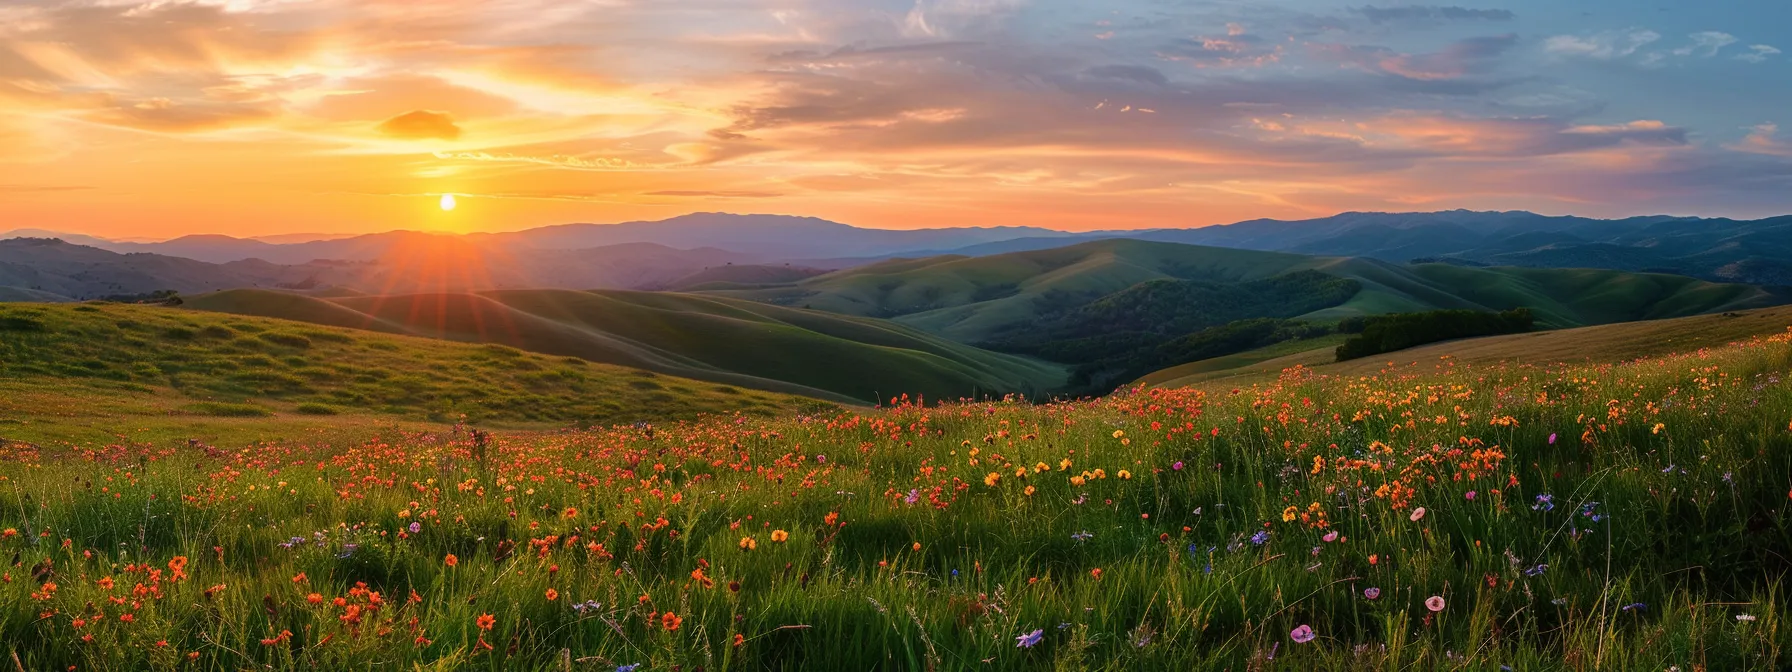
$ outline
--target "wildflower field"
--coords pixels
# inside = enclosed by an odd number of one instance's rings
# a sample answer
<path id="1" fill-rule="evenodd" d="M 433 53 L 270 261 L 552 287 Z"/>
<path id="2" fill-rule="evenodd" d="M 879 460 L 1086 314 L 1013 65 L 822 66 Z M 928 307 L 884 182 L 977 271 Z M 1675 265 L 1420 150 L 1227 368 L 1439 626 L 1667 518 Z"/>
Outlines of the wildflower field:
<path id="1" fill-rule="evenodd" d="M 743 416 L 565 432 L 389 431 L 357 441 L 4 447 L 0 467 L 0 640 L 21 669 L 589 669 L 593 670 L 1162 669 L 1766 670 L 1786 665 L 1792 475 L 1792 338 L 1783 336 L 1666 357 L 1604 366 L 1460 366 L 1446 359 L 1343 379 L 1296 368 L 1255 386 L 1135 390 L 1097 400 L 1037 405 L 1014 401 L 935 405 L 897 398 L 888 408 L 773 417 Z"/>

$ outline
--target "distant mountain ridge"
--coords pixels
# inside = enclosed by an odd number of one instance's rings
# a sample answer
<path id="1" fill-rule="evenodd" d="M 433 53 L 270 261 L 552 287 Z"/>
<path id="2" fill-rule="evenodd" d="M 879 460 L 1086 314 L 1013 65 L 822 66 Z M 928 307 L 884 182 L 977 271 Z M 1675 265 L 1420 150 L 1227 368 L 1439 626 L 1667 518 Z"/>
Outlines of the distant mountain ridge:
<path id="1" fill-rule="evenodd" d="M 1048 249 L 1097 240 L 1120 238 L 1324 256 L 1353 256 L 1405 264 L 1416 259 L 1464 265 L 1607 269 L 1680 274 L 1716 281 L 1772 285 L 1792 284 L 1792 216 L 1745 220 L 1657 215 L 1608 220 L 1571 216 L 1548 216 L 1522 211 L 1494 212 L 1454 210 L 1422 213 L 1349 212 L 1310 220 L 1252 220 L 1219 226 L 1118 231 L 1070 232 L 1027 226 L 937 228 L 905 230 L 861 228 L 817 218 L 761 214 L 693 213 L 663 220 L 600 224 L 565 224 L 505 233 L 446 234 L 398 231 L 343 237 L 308 234 L 260 239 L 204 234 L 157 242 L 124 242 L 35 230 L 22 232 L 123 253 L 145 252 L 220 264 L 256 259 L 279 265 L 304 265 L 318 260 L 369 261 L 387 258 L 407 248 L 467 244 L 487 252 L 523 257 L 628 244 L 650 244 L 678 250 L 709 248 L 732 253 L 725 263 L 803 266 L 826 269 L 848 268 L 893 258 L 919 258 L 953 254 L 973 257 Z"/>

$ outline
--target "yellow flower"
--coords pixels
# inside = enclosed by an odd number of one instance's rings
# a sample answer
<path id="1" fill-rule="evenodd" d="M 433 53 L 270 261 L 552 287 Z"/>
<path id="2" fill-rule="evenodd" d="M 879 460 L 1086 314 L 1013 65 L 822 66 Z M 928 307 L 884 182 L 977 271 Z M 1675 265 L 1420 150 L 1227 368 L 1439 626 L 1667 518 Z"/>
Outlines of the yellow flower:
<path id="1" fill-rule="evenodd" d="M 1072 465 L 1072 461 L 1067 458 L 1060 460 L 1059 466 L 1059 470 L 1062 471 L 1068 470 Z"/>
<path id="2" fill-rule="evenodd" d="M 757 546 L 756 540 L 750 536 L 746 536 L 741 539 L 738 545 L 742 550 L 754 550 Z"/>
<path id="3" fill-rule="evenodd" d="M 1070 479 L 1070 483 L 1074 486 L 1081 486 L 1085 484 L 1085 479 L 1081 476 L 1072 476 Z"/>
<path id="4" fill-rule="evenodd" d="M 1652 427 L 1651 432 L 1653 434 L 1659 434 L 1666 426 L 1662 423 L 1657 423 Z"/>
<path id="5" fill-rule="evenodd" d="M 1050 466 L 1046 463 L 1042 462 L 1038 462 L 1034 467 L 1034 472 L 1043 472 L 1049 470 Z"/>
<path id="6" fill-rule="evenodd" d="M 1124 436 L 1124 432 L 1121 430 L 1115 430 L 1112 435 L 1112 438 L 1119 439 Z"/>
<path id="7" fill-rule="evenodd" d="M 789 535 L 785 530 L 777 529 L 772 532 L 770 537 L 773 542 L 778 543 L 784 542 L 788 539 Z"/>
<path id="8" fill-rule="evenodd" d="M 991 472 L 985 476 L 983 480 L 986 486 L 995 487 L 1002 476 L 995 472 Z"/>
<path id="9" fill-rule="evenodd" d="M 1096 479 L 1105 479 L 1107 475 L 1104 469 L 1098 468 L 1092 473 Z"/>
<path id="10" fill-rule="evenodd" d="M 1123 469 L 1117 472 L 1116 475 L 1119 478 L 1123 480 L 1131 480 L 1132 474 L 1128 471 Z"/>
<path id="11" fill-rule="evenodd" d="M 1289 506 L 1282 512 L 1282 518 L 1284 522 L 1291 522 L 1296 519 L 1297 511 L 1297 507 L 1293 506 Z"/>

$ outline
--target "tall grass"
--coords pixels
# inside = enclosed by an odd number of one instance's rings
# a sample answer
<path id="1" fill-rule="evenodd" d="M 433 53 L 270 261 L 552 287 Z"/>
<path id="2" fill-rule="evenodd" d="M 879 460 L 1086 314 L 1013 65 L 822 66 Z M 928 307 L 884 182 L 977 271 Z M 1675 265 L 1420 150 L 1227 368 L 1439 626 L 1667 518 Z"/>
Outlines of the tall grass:
<path id="1" fill-rule="evenodd" d="M 0 637 L 28 669 L 400 669 L 825 669 L 1750 670 L 1785 666 L 1792 441 L 1791 338 L 1781 337 L 1621 365 L 1554 368 L 1438 364 L 1341 379 L 1292 368 L 1277 381 L 1241 389 L 1136 390 L 1094 401 L 1033 406 L 1015 401 L 927 406 L 901 399 L 878 411 L 767 419 L 734 417 L 576 432 L 394 434 L 346 445 L 6 447 L 0 477 L 0 557 L 18 555 L 0 587 Z"/>

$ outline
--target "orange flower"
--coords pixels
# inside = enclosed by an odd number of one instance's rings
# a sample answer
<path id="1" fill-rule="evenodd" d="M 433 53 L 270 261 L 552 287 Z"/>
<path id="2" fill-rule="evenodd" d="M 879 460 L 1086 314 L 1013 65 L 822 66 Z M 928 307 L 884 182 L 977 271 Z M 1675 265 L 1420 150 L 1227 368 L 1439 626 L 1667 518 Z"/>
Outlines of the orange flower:
<path id="1" fill-rule="evenodd" d="M 772 531 L 771 536 L 771 540 L 776 543 L 780 543 L 784 542 L 789 538 L 789 534 L 785 531 L 781 529 Z"/>
<path id="2" fill-rule="evenodd" d="M 1090 575 L 1094 578 L 1099 579 L 1104 571 L 1100 568 L 1095 568 L 1090 571 Z"/>
<path id="3" fill-rule="evenodd" d="M 737 648 L 744 645 L 745 641 L 744 635 L 738 633 L 734 635 L 733 646 Z"/>
<path id="4" fill-rule="evenodd" d="M 667 611 L 661 617 L 662 627 L 669 632 L 678 630 L 682 623 L 682 619 L 673 612 Z"/>
<path id="5" fill-rule="evenodd" d="M 476 620 L 476 623 L 479 628 L 483 630 L 491 630 L 495 624 L 495 617 L 488 613 L 480 615 Z"/>
<path id="6" fill-rule="evenodd" d="M 757 548 L 757 542 L 752 536 L 746 536 L 741 539 L 737 546 L 743 550 L 753 550 Z"/>
<path id="7" fill-rule="evenodd" d="M 545 595 L 546 599 L 550 601 L 554 601 L 558 598 L 559 594 L 557 590 L 552 588 L 546 589 Z"/>
<path id="8" fill-rule="evenodd" d="M 301 572 L 292 577 L 291 581 L 295 584 L 304 583 L 307 579 L 305 572 Z"/>
<path id="9" fill-rule="evenodd" d="M 444 562 L 447 567 L 456 567 L 458 564 L 458 557 L 453 554 L 447 554 L 445 557 Z"/>
<path id="10" fill-rule="evenodd" d="M 319 604 L 323 602 L 323 597 L 318 593 L 311 593 L 306 596 L 307 602 L 311 604 Z"/>
<path id="11" fill-rule="evenodd" d="M 917 552 L 921 550 L 921 545 L 919 541 L 912 543 L 912 551 Z"/>

